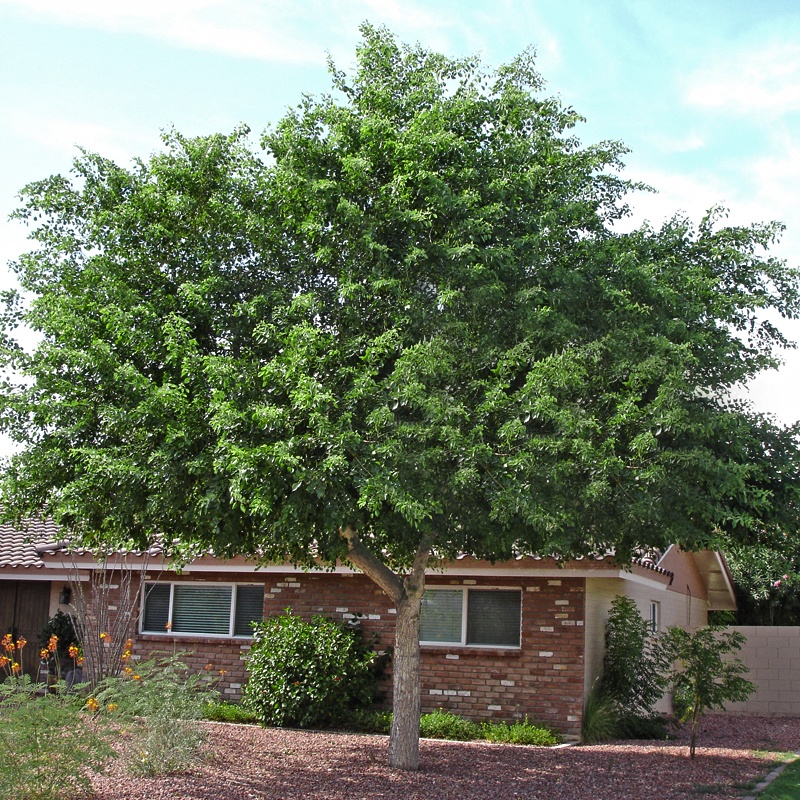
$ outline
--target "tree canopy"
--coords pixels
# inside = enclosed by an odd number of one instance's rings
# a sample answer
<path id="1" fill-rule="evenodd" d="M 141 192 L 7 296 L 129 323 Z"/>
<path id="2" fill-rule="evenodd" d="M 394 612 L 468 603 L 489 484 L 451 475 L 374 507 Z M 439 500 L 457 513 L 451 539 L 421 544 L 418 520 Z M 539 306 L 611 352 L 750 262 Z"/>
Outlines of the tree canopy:
<path id="1" fill-rule="evenodd" d="M 730 390 L 770 366 L 785 341 L 762 313 L 798 316 L 798 273 L 765 252 L 782 230 L 776 223 L 726 227 L 722 210 L 713 210 L 697 225 L 682 216 L 624 234 L 614 228 L 635 185 L 619 176 L 624 147 L 613 141 L 584 147 L 572 132 L 581 117 L 544 93 L 530 52 L 498 70 L 398 43 L 388 31 L 365 26 L 352 73 L 331 66 L 332 94 L 305 98 L 261 138 L 264 156 L 248 146 L 248 129 L 193 139 L 167 132 L 163 150 L 126 168 L 87 151 L 75 160 L 72 178 L 53 176 L 26 186 L 16 217 L 29 225 L 36 246 L 14 264 L 23 294 L 8 295 L 1 342 L 5 381 L 0 413 L 3 429 L 25 447 L 8 463 L 1 491 L 7 517 L 46 514 L 91 542 L 140 544 L 158 535 L 188 554 L 199 549 L 307 564 L 349 556 L 388 591 L 403 592 L 403 570 L 463 552 L 498 560 L 522 552 L 568 556 L 615 551 L 622 559 L 639 548 L 678 543 L 689 549 L 715 546 L 722 535 L 743 541 L 797 523 L 798 437 L 730 397 Z M 12 330 L 23 323 L 42 337 L 31 353 L 15 344 Z"/>

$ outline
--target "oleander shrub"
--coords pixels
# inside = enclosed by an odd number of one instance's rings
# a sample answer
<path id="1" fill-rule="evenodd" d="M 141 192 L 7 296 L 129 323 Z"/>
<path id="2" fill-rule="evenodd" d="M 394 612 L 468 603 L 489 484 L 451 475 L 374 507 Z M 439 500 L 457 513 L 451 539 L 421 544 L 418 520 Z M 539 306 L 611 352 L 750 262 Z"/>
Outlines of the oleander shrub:
<path id="1" fill-rule="evenodd" d="M 319 614 L 307 620 L 287 612 L 283 615 L 266 619 L 254 626 L 254 640 L 247 659 L 248 679 L 243 696 L 243 707 L 255 713 L 261 725 L 283 727 L 328 727 L 342 724 L 354 708 L 368 708 L 375 699 L 378 675 L 376 671 L 377 655 L 359 632 Z"/>

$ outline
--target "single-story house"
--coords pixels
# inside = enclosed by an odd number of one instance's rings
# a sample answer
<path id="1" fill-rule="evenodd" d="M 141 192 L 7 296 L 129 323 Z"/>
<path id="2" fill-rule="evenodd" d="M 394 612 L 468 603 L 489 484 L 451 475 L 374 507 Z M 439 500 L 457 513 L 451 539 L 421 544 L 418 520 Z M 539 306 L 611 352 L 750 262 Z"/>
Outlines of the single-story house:
<path id="1" fill-rule="evenodd" d="M 571 737 L 579 734 L 585 697 L 602 670 L 605 624 L 612 599 L 619 594 L 633 598 L 655 632 L 676 625 L 693 629 L 706 623 L 708 611 L 735 609 L 733 584 L 721 552 L 688 553 L 674 547 L 622 568 L 611 558 L 584 559 L 561 563 L 549 558 L 523 557 L 503 563 L 488 563 L 466 556 L 428 571 L 421 623 L 423 712 L 446 708 L 473 718 L 528 719 L 548 725 Z M 223 672 L 220 688 L 226 697 L 236 700 L 246 679 L 244 660 L 250 645 L 250 622 L 289 610 L 300 615 L 322 614 L 343 620 L 359 619 L 362 631 L 377 638 L 379 649 L 392 647 L 395 613 L 390 600 L 372 581 L 349 566 L 339 566 L 331 571 L 306 571 L 285 565 L 258 566 L 241 557 L 225 560 L 204 555 L 178 572 L 156 554 L 128 553 L 124 561 L 142 584 L 136 627 L 132 634 L 135 655 L 168 650 L 192 651 L 187 661 L 200 671 L 210 665 Z M 55 612 L 65 579 L 84 579 L 99 566 L 88 551 L 68 550 L 52 535 L 48 544 L 40 544 L 50 530 L 32 526 L 29 534 L 39 543 L 32 562 L 21 569 L 49 583 L 50 612 Z M 0 553 L 0 584 L 13 579 L 18 566 L 6 569 Z"/>

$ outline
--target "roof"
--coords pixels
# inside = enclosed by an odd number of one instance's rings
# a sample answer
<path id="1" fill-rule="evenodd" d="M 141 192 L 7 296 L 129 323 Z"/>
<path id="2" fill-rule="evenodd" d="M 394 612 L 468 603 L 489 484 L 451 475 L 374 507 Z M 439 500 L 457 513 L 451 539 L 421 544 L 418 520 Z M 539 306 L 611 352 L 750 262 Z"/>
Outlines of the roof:
<path id="1" fill-rule="evenodd" d="M 55 539 L 59 534 L 59 529 L 52 520 L 39 520 L 35 519 L 27 522 L 24 530 L 17 528 L 10 523 L 0 524 L 0 568 L 42 569 L 45 565 L 37 551 L 37 545 Z"/>

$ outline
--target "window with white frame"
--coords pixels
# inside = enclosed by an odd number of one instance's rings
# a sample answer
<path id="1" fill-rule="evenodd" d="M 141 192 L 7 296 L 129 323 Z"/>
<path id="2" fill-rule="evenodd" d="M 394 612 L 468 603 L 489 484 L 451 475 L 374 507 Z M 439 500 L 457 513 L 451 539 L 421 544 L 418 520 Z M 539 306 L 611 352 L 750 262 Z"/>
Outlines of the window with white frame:
<path id="1" fill-rule="evenodd" d="M 520 648 L 521 594 L 520 589 L 452 588 L 443 589 L 429 588 L 423 597 L 420 623 L 420 644 L 451 644 L 455 645 Z"/>
<path id="2" fill-rule="evenodd" d="M 252 636 L 252 622 L 262 621 L 263 616 L 264 584 L 177 583 L 145 583 L 140 629 L 142 633 L 150 633 L 223 636 Z"/>

